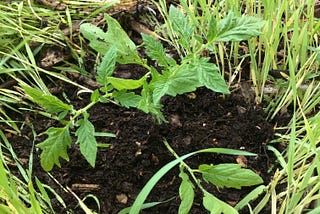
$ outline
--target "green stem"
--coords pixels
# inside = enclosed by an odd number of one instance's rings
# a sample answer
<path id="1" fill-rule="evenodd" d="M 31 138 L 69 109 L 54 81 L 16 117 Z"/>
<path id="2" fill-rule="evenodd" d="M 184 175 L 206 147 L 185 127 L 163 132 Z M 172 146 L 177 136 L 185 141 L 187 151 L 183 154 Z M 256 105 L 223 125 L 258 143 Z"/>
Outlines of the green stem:
<path id="1" fill-rule="evenodd" d="M 204 194 L 206 192 L 204 188 L 201 184 L 199 179 L 197 179 L 193 172 L 197 170 L 195 170 L 191 169 L 184 161 L 179 162 L 181 163 L 182 167 L 186 168 L 189 173 L 194 181 Z M 178 154 L 174 151 L 167 141 L 164 138 L 164 141 L 163 141 L 165 145 L 169 151 L 169 152 L 173 154 L 176 159 L 180 158 L 179 157 Z"/>
<path id="2" fill-rule="evenodd" d="M 82 114 L 88 110 L 92 107 L 97 103 L 100 101 L 98 100 L 99 101 L 90 102 L 88 105 L 81 109 L 75 111 L 74 115 L 71 117 L 70 121 L 73 121 Z M 112 94 L 110 93 L 108 93 L 104 95 L 101 97 L 108 98 L 112 96 Z"/>

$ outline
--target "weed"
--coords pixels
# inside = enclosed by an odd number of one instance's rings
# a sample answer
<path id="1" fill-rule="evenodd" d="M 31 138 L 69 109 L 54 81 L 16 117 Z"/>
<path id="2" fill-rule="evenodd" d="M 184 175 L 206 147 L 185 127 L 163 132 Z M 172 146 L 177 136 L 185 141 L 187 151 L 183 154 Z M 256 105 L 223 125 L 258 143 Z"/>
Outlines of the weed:
<path id="1" fill-rule="evenodd" d="M 234 155 L 244 155 L 251 156 L 255 154 L 247 152 L 222 148 L 212 148 L 196 151 L 179 157 L 170 146 L 166 140 L 164 142 L 169 151 L 176 157 L 176 159 L 165 165 L 151 178 L 138 195 L 132 207 L 126 208 L 119 212 L 123 214 L 129 213 L 132 214 L 137 214 L 143 208 L 143 204 L 148 195 L 159 180 L 171 169 L 175 166 L 180 163 L 180 172 L 179 176 L 182 180 L 180 185 L 179 192 L 181 203 L 179 207 L 179 214 L 188 214 L 193 204 L 194 196 L 194 186 L 190 179 L 188 174 L 184 171 L 187 171 L 196 185 L 203 193 L 203 205 L 210 213 L 238 213 L 237 210 L 226 203 L 220 200 L 210 193 L 206 191 L 204 187 L 201 185 L 201 181 L 195 176 L 195 173 L 200 173 L 203 180 L 221 188 L 226 187 L 230 187 L 239 189 L 244 186 L 249 186 L 261 184 L 263 181 L 259 175 L 248 169 L 244 169 L 238 164 L 228 164 L 208 165 L 204 164 L 200 165 L 198 169 L 192 169 L 183 161 L 187 158 L 200 153 L 216 153 Z M 250 196 L 254 198 L 261 192 L 254 189 Z M 243 201 L 242 201 L 235 207 L 241 209 Z M 262 184 L 258 190 L 266 188 Z"/>

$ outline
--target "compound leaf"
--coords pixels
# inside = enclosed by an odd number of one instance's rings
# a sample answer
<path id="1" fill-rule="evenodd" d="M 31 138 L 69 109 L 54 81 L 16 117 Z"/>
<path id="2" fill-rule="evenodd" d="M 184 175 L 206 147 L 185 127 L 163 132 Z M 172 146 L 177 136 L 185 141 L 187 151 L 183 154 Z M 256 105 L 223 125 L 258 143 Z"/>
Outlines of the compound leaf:
<path id="1" fill-rule="evenodd" d="M 162 106 L 159 102 L 157 103 L 153 102 L 152 90 L 150 86 L 150 85 L 145 82 L 144 82 L 142 91 L 141 92 L 142 99 L 140 101 L 137 107 L 139 109 L 145 112 L 146 113 L 150 113 L 154 115 L 158 122 L 162 121 L 166 121 L 161 111 Z"/>
<path id="2" fill-rule="evenodd" d="M 50 94 L 45 94 L 39 90 L 31 87 L 26 86 L 22 86 L 22 87 L 26 93 L 30 96 L 33 101 L 43 108 L 49 113 L 53 114 L 56 113 L 60 113 L 60 112 L 72 110 L 72 108 L 70 105 L 66 104 L 62 101 L 56 97 Z"/>
<path id="3" fill-rule="evenodd" d="M 194 71 L 198 76 L 199 82 L 203 84 L 205 86 L 213 91 L 218 92 L 225 94 L 230 94 L 228 87 L 225 81 L 222 76 L 221 76 L 217 67 L 212 63 L 208 63 L 209 58 L 201 58 L 201 59 L 194 61 L 192 65 Z"/>
<path id="4" fill-rule="evenodd" d="M 108 85 L 107 84 L 107 77 L 110 77 L 112 74 L 115 68 L 116 61 L 117 55 L 117 50 L 115 46 L 111 46 L 104 56 L 103 56 L 101 64 L 97 67 L 97 74 L 98 74 L 97 78 L 97 82 L 98 82 L 104 86 Z"/>
<path id="5" fill-rule="evenodd" d="M 160 179 L 170 170 L 175 166 L 180 163 L 187 158 L 200 153 L 218 153 L 222 154 L 241 155 L 251 155 L 249 156 L 256 155 L 252 153 L 239 150 L 228 149 L 224 148 L 210 148 L 208 149 L 204 149 L 189 153 L 182 156 L 168 163 L 160 169 L 150 179 L 144 186 L 140 193 L 139 194 L 136 198 L 131 208 L 130 213 L 131 214 L 138 214 L 145 200 L 151 191 Z M 230 207 L 230 211 L 232 211 L 228 213 L 236 213 L 233 208 L 228 205 L 226 205 Z M 210 204 L 210 199 L 209 201 L 209 206 Z M 219 201 L 222 203 L 224 202 Z M 167 143 L 165 140 L 164 141 Z M 206 193 L 209 194 L 211 193 Z M 213 197 L 215 196 L 210 196 Z"/>
<path id="6" fill-rule="evenodd" d="M 96 157 L 97 153 L 97 143 L 95 137 L 95 130 L 93 124 L 88 120 L 86 114 L 83 119 L 81 119 L 76 123 L 79 127 L 76 132 L 75 135 L 78 137 L 76 143 L 80 145 L 80 150 L 81 154 L 85 157 L 89 164 L 93 167 L 95 166 Z"/>
<path id="7" fill-rule="evenodd" d="M 176 65 L 176 61 L 172 58 L 168 57 L 165 52 L 165 50 L 162 45 L 160 41 L 155 40 L 155 38 L 154 37 L 150 35 L 142 34 L 142 36 L 144 43 L 146 47 L 146 53 L 151 59 L 156 60 L 159 65 L 163 67 L 173 66 Z"/>
<path id="8" fill-rule="evenodd" d="M 266 22 L 258 18 L 250 16 L 246 16 L 238 17 L 232 12 L 227 15 L 227 17 L 221 20 L 218 25 L 218 30 L 217 35 L 214 41 L 218 42 L 219 41 L 238 41 L 247 40 L 252 37 L 257 36 L 261 34 L 261 29 L 264 25 L 265 23 Z"/>
<path id="9" fill-rule="evenodd" d="M 154 88 L 153 95 L 153 101 L 156 103 L 160 102 L 161 97 L 165 95 L 176 96 L 177 94 L 181 94 L 194 91 L 198 87 L 202 86 L 203 85 L 199 82 L 197 77 L 193 71 L 188 64 L 184 64 L 184 65 L 178 67 L 174 67 L 169 71 L 163 71 L 163 73 L 158 75 L 151 83 L 153 88 Z"/>
<path id="10" fill-rule="evenodd" d="M 113 18 L 105 13 L 105 18 L 107 22 L 108 26 L 108 31 L 105 33 L 103 30 L 92 24 L 87 23 L 80 25 L 80 31 L 84 36 L 84 37 L 90 41 L 90 46 L 101 54 L 105 54 L 111 46 L 115 46 L 117 50 L 117 62 L 123 64 L 134 63 L 141 64 L 142 62 L 139 56 L 135 45 L 122 28 L 120 24 Z"/>
<path id="11" fill-rule="evenodd" d="M 244 186 L 251 186 L 263 183 L 263 182 L 262 178 L 251 170 L 249 169 L 241 168 L 241 164 L 224 164 L 214 165 L 216 166 L 204 164 L 199 166 L 199 169 L 202 174 L 203 178 L 206 182 L 209 182 L 221 188 L 226 187 L 234 188 L 239 189 Z"/>
<path id="12" fill-rule="evenodd" d="M 118 102 L 123 106 L 128 108 L 131 107 L 137 107 L 142 99 L 142 97 L 138 95 L 133 92 L 127 92 L 123 90 L 115 92 L 112 93 L 114 99 Z"/>
<path id="13" fill-rule="evenodd" d="M 40 157 L 41 166 L 42 166 L 45 171 L 51 171 L 54 165 L 55 164 L 60 167 L 60 163 L 59 159 L 60 157 L 68 161 L 69 161 L 69 156 L 68 158 L 67 150 L 70 146 L 72 141 L 71 137 L 69 133 L 69 129 L 66 125 L 66 127 L 56 128 L 58 127 L 51 127 L 44 133 L 48 135 L 48 137 L 44 142 L 37 144 L 37 147 L 41 149 L 42 151 Z"/>
<path id="14" fill-rule="evenodd" d="M 175 7 L 171 5 L 169 9 L 169 18 L 172 24 L 172 28 L 179 38 L 178 40 L 181 45 L 186 49 L 190 49 L 190 39 L 194 30 L 194 26 L 192 26 L 188 19 L 182 12 L 182 11 Z"/>

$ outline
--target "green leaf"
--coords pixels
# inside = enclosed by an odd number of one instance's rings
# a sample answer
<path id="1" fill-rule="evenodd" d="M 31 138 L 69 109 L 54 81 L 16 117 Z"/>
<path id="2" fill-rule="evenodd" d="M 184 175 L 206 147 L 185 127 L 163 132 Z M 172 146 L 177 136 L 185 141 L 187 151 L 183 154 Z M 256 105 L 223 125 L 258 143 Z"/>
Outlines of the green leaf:
<path id="1" fill-rule="evenodd" d="M 224 164 L 214 165 L 216 166 L 204 164 L 199 166 L 199 169 L 202 174 L 203 178 L 206 182 L 209 182 L 221 188 L 226 187 L 234 188 L 239 189 L 244 186 L 251 186 L 263 183 L 263 182 L 262 178 L 251 170 L 242 168 L 240 164 Z"/>
<path id="2" fill-rule="evenodd" d="M 80 149 L 81 153 L 92 167 L 95 167 L 95 164 L 97 152 L 97 143 L 95 137 L 95 131 L 94 127 L 90 121 L 88 120 L 87 115 L 84 115 L 84 118 L 79 120 L 77 123 L 78 128 L 75 134 L 78 137 L 76 143 L 80 145 Z"/>
<path id="3" fill-rule="evenodd" d="M 61 111 L 57 117 L 57 121 L 58 119 L 61 123 L 63 119 L 68 115 L 68 111 L 62 111 L 62 113 Z"/>
<path id="4" fill-rule="evenodd" d="M 249 204 L 249 202 L 255 199 L 264 191 L 266 191 L 266 189 L 268 189 L 265 185 L 261 185 L 257 187 L 253 190 L 247 195 L 239 201 L 235 207 L 234 208 L 238 210 L 243 208 L 245 206 Z"/>
<path id="5" fill-rule="evenodd" d="M 95 132 L 94 135 L 96 137 L 111 137 L 115 138 L 117 136 L 115 134 L 106 132 Z"/>
<path id="6" fill-rule="evenodd" d="M 219 41 L 238 41 L 247 40 L 252 37 L 257 36 L 261 34 L 261 29 L 264 25 L 265 23 L 266 22 L 258 18 L 249 16 L 238 17 L 232 12 L 230 12 L 227 16 L 227 17 L 221 20 L 218 25 L 218 31 L 217 36 L 214 41 L 218 42 Z"/>
<path id="7" fill-rule="evenodd" d="M 101 143 L 97 143 L 97 147 L 102 148 L 109 148 L 110 146 L 110 144 Z"/>
<path id="8" fill-rule="evenodd" d="M 11 191 L 9 184 L 9 180 L 7 176 L 8 175 L 7 170 L 8 169 L 5 169 L 2 158 L 0 160 L 0 175 L 1 177 L 0 182 L 0 186 L 2 190 L 2 191 L 6 191 L 7 192 Z M 2 130 L 1 129 L 0 132 L 1 137 L 5 137 L 1 135 L 3 134 Z M 0 148 L 0 152 L 2 153 L 2 148 Z"/>
<path id="9" fill-rule="evenodd" d="M 192 64 L 192 68 L 193 70 L 197 75 L 200 83 L 201 83 L 209 89 L 213 91 L 218 92 L 225 94 L 230 94 L 229 89 L 228 91 L 228 86 L 223 78 L 220 74 L 218 68 L 212 63 L 208 63 L 209 59 L 210 58 L 200 58 L 199 60 L 195 60 Z"/>
<path id="10" fill-rule="evenodd" d="M 164 166 L 155 174 L 151 177 L 151 178 L 143 188 L 137 197 L 135 201 L 130 210 L 130 214 L 138 214 L 139 212 L 142 208 L 144 202 L 148 195 L 159 180 L 171 169 L 181 161 L 193 155 L 197 154 L 197 152 L 193 152 L 182 156 L 179 158 L 172 161 L 168 163 Z"/>
<path id="11" fill-rule="evenodd" d="M 70 135 L 68 126 L 60 128 L 52 127 L 50 128 L 44 133 L 48 135 L 47 139 L 41 143 L 37 144 L 38 148 L 42 149 L 41 155 L 40 156 L 40 160 L 42 168 L 46 171 L 51 171 L 54 165 L 55 164 L 61 168 L 59 159 L 60 157 L 68 161 L 69 161 L 69 156 L 68 158 L 67 150 L 71 145 L 72 140 Z"/>
<path id="12" fill-rule="evenodd" d="M 194 194 L 193 185 L 189 179 L 188 175 L 184 172 L 183 173 L 182 169 L 179 175 L 181 177 L 182 181 L 179 188 L 179 193 L 181 200 L 181 202 L 179 207 L 178 214 L 188 214 L 192 206 L 194 198 Z"/>
<path id="13" fill-rule="evenodd" d="M 207 33 L 206 38 L 208 43 L 212 42 L 215 38 L 217 36 L 218 28 L 218 24 L 215 17 L 213 16 L 212 15 L 209 21 Z"/>
<path id="14" fill-rule="evenodd" d="M 196 41 L 200 44 L 203 44 L 204 43 L 203 40 L 202 36 L 196 34 L 192 36 L 194 37 L 191 38 L 191 40 L 195 40 Z"/>
<path id="15" fill-rule="evenodd" d="M 90 46 L 99 53 L 101 54 L 105 54 L 109 49 L 112 45 L 110 43 L 109 39 L 107 35 L 103 30 L 96 26 L 92 24 L 88 23 L 85 23 L 80 25 L 80 31 L 86 39 L 88 39 L 90 43 Z"/>
<path id="16" fill-rule="evenodd" d="M 190 49 L 190 39 L 194 30 L 194 26 L 192 26 L 187 17 L 177 8 L 171 5 L 169 9 L 169 18 L 172 24 L 172 27 L 174 31 L 177 35 L 179 39 L 178 40 L 182 47 L 183 47 L 188 50 Z"/>
<path id="17" fill-rule="evenodd" d="M 144 209 L 148 209 L 156 206 L 162 204 L 166 203 L 174 199 L 175 197 L 171 198 L 170 198 L 164 201 L 156 202 L 151 202 L 143 204 L 141 208 L 142 210 Z M 118 214 L 126 214 L 130 213 L 131 207 L 126 207 L 128 208 L 125 208 L 121 210 L 120 210 Z"/>
<path id="18" fill-rule="evenodd" d="M 173 67 L 171 71 L 166 71 L 164 70 L 162 75 L 160 74 L 153 76 L 156 78 L 151 81 L 151 84 L 154 89 L 153 94 L 153 101 L 156 103 L 160 102 L 161 97 L 165 95 L 176 96 L 177 94 L 181 94 L 194 91 L 197 89 L 195 88 L 202 86 L 193 70 L 192 70 L 188 64 L 182 64 L 184 65 Z"/>
<path id="19" fill-rule="evenodd" d="M 203 205 L 209 212 L 210 210 L 210 214 L 236 214 L 239 212 L 232 207 L 226 203 L 220 200 L 211 194 L 205 191 L 204 190 Z"/>
<path id="20" fill-rule="evenodd" d="M 98 89 L 94 91 L 93 92 L 91 95 L 90 100 L 91 102 L 95 103 L 99 101 L 99 96 L 100 98 L 99 94 L 99 90 Z"/>
<path id="21" fill-rule="evenodd" d="M 127 108 L 132 107 L 137 107 L 142 99 L 142 97 L 132 92 L 127 93 L 126 91 L 122 90 L 121 91 L 113 92 L 112 94 L 113 98 L 123 106 Z"/>
<path id="22" fill-rule="evenodd" d="M 306 47 L 309 48 L 307 49 L 317 53 L 316 56 L 316 60 L 318 63 L 319 65 L 320 63 L 320 47 L 315 48 L 315 47 L 310 46 Z M 317 76 L 319 76 L 319 74 L 314 74 Z"/>
<path id="23" fill-rule="evenodd" d="M 34 177 L 36 185 L 37 185 L 37 189 L 38 188 L 41 195 L 41 196 L 44 200 L 50 207 L 53 212 L 53 209 L 51 205 L 51 200 L 46 190 L 45 191 L 45 187 L 48 187 L 45 184 L 41 183 L 41 181 L 36 177 Z"/>
<path id="24" fill-rule="evenodd" d="M 145 82 L 143 85 L 143 90 L 142 88 L 141 94 L 142 98 L 137 107 L 139 109 L 145 112 L 146 113 L 151 113 L 156 118 L 157 122 L 166 121 L 161 111 L 162 105 L 159 103 L 157 103 L 153 102 L 152 91 L 150 85 L 149 85 Z"/>
<path id="25" fill-rule="evenodd" d="M 108 81 L 115 89 L 120 90 L 131 90 L 139 88 L 142 86 L 145 79 L 145 77 L 143 77 L 138 80 L 131 79 L 127 79 L 112 77 L 108 77 L 107 79 Z"/>
<path id="26" fill-rule="evenodd" d="M 142 62 L 139 56 L 134 43 L 133 43 L 117 21 L 110 16 L 105 13 L 105 18 L 107 22 L 108 26 L 108 30 L 106 33 L 95 25 L 87 23 L 80 25 L 80 31 L 84 36 L 84 37 L 90 41 L 90 46 L 99 53 L 104 55 L 109 50 L 111 46 L 115 46 L 117 50 L 117 62 L 124 64 L 133 63 L 141 64 Z"/>
<path id="27" fill-rule="evenodd" d="M 39 90 L 31 87 L 26 86 L 22 86 L 22 87 L 26 93 L 30 96 L 33 101 L 43 108 L 49 113 L 53 114 L 55 113 L 59 113 L 64 111 L 68 111 L 72 110 L 72 107 L 69 105 L 62 102 L 61 100 L 54 96 L 53 95 L 45 94 Z"/>
<path id="28" fill-rule="evenodd" d="M 117 50 L 115 46 L 111 46 L 105 54 L 102 59 L 102 60 L 101 64 L 97 67 L 97 74 L 98 74 L 97 78 L 97 82 L 98 82 L 104 86 L 108 85 L 107 84 L 107 77 L 109 77 L 112 75 L 115 68 L 116 61 L 117 55 Z"/>
<path id="29" fill-rule="evenodd" d="M 174 66 L 176 65 L 176 61 L 172 58 L 168 57 L 165 52 L 165 50 L 162 45 L 160 41 L 155 40 L 154 36 L 143 34 L 142 35 L 142 36 L 144 43 L 146 47 L 146 53 L 151 59 L 156 60 L 159 65 L 163 67 Z"/>
<path id="30" fill-rule="evenodd" d="M 108 103 L 108 99 L 106 97 L 102 96 L 99 98 L 99 102 L 104 103 Z"/>
<path id="31" fill-rule="evenodd" d="M 244 151 L 224 148 L 210 148 L 208 149 L 204 149 L 189 153 L 178 158 L 168 163 L 164 166 L 155 174 L 154 174 L 143 188 L 137 197 L 130 211 L 130 214 L 138 214 L 146 198 L 153 188 L 162 177 L 171 169 L 185 159 L 196 154 L 203 153 L 217 153 L 233 155 L 244 155 L 255 156 L 256 154 Z"/>

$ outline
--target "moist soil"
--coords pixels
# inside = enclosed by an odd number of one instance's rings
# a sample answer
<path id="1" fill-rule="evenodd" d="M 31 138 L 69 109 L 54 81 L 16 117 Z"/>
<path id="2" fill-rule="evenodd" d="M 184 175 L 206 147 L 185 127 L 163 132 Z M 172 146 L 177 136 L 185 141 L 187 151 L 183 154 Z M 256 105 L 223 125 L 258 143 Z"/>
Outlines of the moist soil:
<path id="1" fill-rule="evenodd" d="M 41 168 L 39 159 L 40 151 L 34 148 L 33 154 L 33 175 L 39 179 L 42 183 L 47 184 L 59 194 L 66 204 L 66 209 L 51 195 L 53 208 L 58 213 L 83 213 L 71 192 L 75 193 L 80 199 L 93 195 L 99 202 L 99 207 L 93 197 L 89 197 L 84 201 L 88 207 L 100 213 L 109 214 L 117 213 L 122 209 L 132 205 L 135 199 L 144 186 L 153 175 L 166 164 L 175 159 L 163 142 L 165 139 L 179 156 L 202 149 L 216 147 L 244 150 L 257 154 L 257 156 L 245 157 L 207 153 L 190 157 L 185 161 L 189 166 L 195 169 L 201 164 L 237 163 L 246 168 L 251 169 L 262 177 L 265 184 L 269 184 L 273 172 L 269 169 L 273 166 L 275 158 L 266 150 L 267 143 L 273 138 L 273 125 L 266 121 L 263 106 L 258 106 L 254 104 L 253 96 L 251 91 L 244 79 L 239 87 L 229 95 L 221 95 L 204 88 L 200 88 L 193 93 L 171 97 L 162 98 L 163 113 L 168 121 L 167 123 L 157 124 L 153 117 L 138 110 L 121 107 L 112 103 L 98 104 L 89 110 L 91 120 L 97 132 L 108 132 L 116 134 L 116 138 L 106 138 L 98 137 L 98 142 L 110 144 L 110 148 L 99 148 L 95 168 L 91 167 L 80 153 L 78 145 L 74 144 L 68 151 L 70 161 L 61 160 L 61 168 L 55 166 L 50 175 Z M 152 208 L 144 210 L 140 213 L 178 213 L 180 201 L 179 196 L 179 186 L 181 182 L 179 175 L 179 167 L 177 166 L 167 173 L 158 183 L 147 198 L 147 202 L 168 201 Z M 27 169 L 33 145 L 33 130 L 26 124 L 21 131 L 21 136 L 7 134 L 9 141 L 12 143 L 15 153 Z M 29 112 L 22 115 L 9 115 L 19 121 L 24 121 L 32 126 L 36 134 L 35 144 L 42 142 L 47 137 L 43 134 L 50 126 L 60 127 L 59 122 L 44 117 L 39 114 Z M 212 194 L 231 205 L 235 205 L 255 187 L 246 187 L 239 190 L 231 188 L 218 188 L 203 181 L 202 185 Z M 78 89 L 57 80 L 52 87 L 48 82 L 48 88 L 60 89 L 54 94 L 63 99 L 61 92 L 65 93 L 73 106 L 77 109 L 81 108 L 90 102 L 90 98 L 82 95 L 77 95 Z M 131 65 L 120 65 L 115 72 L 115 76 L 126 78 L 140 78 L 144 71 Z M 202 205 L 202 193 L 197 188 L 191 214 L 208 213 Z M 86 79 L 77 78 L 73 80 L 81 84 L 87 84 Z M 88 61 L 88 71 L 93 70 L 93 64 Z M 261 213 L 270 213 L 267 206 Z M 134 36 L 133 40 L 141 40 L 139 36 Z M 18 169 L 13 167 L 12 171 L 18 173 Z M 248 210 L 242 210 L 241 213 L 248 213 Z"/>
<path id="2" fill-rule="evenodd" d="M 99 142 L 111 144 L 109 148 L 99 148 L 95 169 L 91 167 L 81 154 L 77 145 L 72 146 L 68 151 L 70 162 L 61 160 L 62 168 L 55 166 L 51 173 L 52 177 L 43 171 L 39 163 L 39 151 L 35 151 L 33 163 L 33 174 L 44 183 L 50 185 L 63 199 L 68 208 L 64 208 L 52 197 L 53 206 L 57 213 L 65 213 L 69 210 L 73 213 L 82 213 L 74 196 L 60 187 L 67 187 L 81 198 L 91 194 L 99 199 L 100 209 L 91 197 L 84 201 L 90 208 L 102 213 L 118 213 L 121 209 L 132 205 L 133 201 L 150 178 L 163 166 L 175 159 L 163 142 L 164 138 L 179 156 L 201 149 L 216 147 L 244 150 L 258 154 L 253 157 L 244 157 L 216 154 L 200 154 L 187 159 L 186 163 L 195 168 L 202 164 L 238 163 L 252 170 L 261 176 L 267 185 L 272 174 L 268 172 L 272 164 L 272 157 L 266 150 L 266 144 L 273 138 L 273 126 L 267 122 L 262 108 L 248 103 L 242 93 L 238 92 L 225 96 L 213 92 L 200 87 L 196 92 L 175 97 L 163 97 L 162 104 L 164 105 L 163 112 L 169 123 L 156 124 L 152 116 L 135 109 L 123 108 L 111 103 L 95 105 L 90 111 L 90 121 L 94 124 L 96 131 L 116 133 L 116 138 L 98 138 Z M 178 213 L 179 201 L 179 185 L 181 181 L 179 177 L 179 168 L 175 167 L 160 180 L 147 199 L 148 202 L 171 200 L 155 207 L 143 211 L 142 213 Z M 233 206 L 255 187 L 246 187 L 239 190 L 231 188 L 218 188 L 203 182 L 208 191 Z M 32 147 L 32 141 L 22 137 L 12 136 L 10 140 L 18 157 L 27 165 Z M 49 126 L 60 126 L 57 122 L 48 120 L 40 115 L 25 115 L 27 121 L 31 122 L 38 134 L 44 132 Z M 196 189 L 196 196 L 191 213 L 208 213 L 202 205 L 202 193 Z M 77 107 L 84 106 L 90 99 L 85 97 L 80 99 L 74 96 L 73 105 Z M 31 129 L 26 126 L 22 131 L 23 135 L 32 137 Z M 77 92 L 73 87 L 64 85 L 66 91 L 71 94 Z M 42 142 L 45 136 L 41 135 L 36 143 Z M 54 179 L 59 182 L 61 186 L 56 183 Z M 248 213 L 244 209 L 241 213 Z"/>

